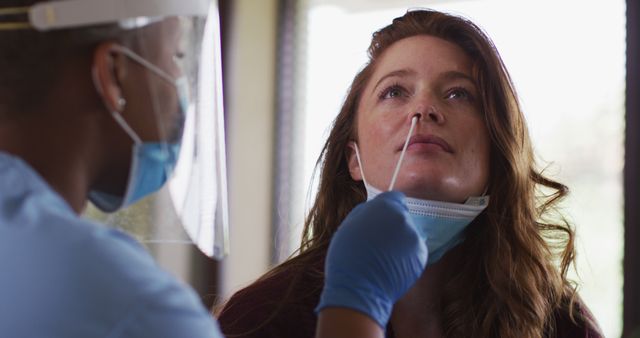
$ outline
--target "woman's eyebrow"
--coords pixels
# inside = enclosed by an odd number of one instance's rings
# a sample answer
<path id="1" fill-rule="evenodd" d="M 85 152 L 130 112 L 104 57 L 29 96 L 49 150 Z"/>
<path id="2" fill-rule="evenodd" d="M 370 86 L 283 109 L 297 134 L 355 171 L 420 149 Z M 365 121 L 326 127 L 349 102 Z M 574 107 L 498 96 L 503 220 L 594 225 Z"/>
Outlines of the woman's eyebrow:
<path id="1" fill-rule="evenodd" d="M 465 73 L 459 71 L 455 71 L 451 70 L 452 71 L 446 71 L 439 74 L 438 77 L 441 80 L 449 81 L 456 80 L 466 80 L 472 83 L 473 84 L 475 84 L 475 80 L 469 75 Z"/>
<path id="2" fill-rule="evenodd" d="M 377 87 L 386 79 L 392 77 L 403 77 L 415 74 L 416 73 L 414 70 L 407 68 L 403 68 L 405 69 L 401 69 L 390 72 L 385 75 L 379 79 L 375 86 L 373 87 L 373 91 L 376 91 Z"/>

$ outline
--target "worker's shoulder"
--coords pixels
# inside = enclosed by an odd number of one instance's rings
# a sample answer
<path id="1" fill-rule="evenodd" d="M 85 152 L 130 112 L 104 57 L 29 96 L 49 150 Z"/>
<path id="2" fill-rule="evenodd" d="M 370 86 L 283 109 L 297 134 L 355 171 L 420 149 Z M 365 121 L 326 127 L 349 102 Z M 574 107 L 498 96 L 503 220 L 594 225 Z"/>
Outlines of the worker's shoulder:
<path id="1" fill-rule="evenodd" d="M 58 279 L 67 283 L 49 286 L 62 288 L 69 283 L 118 279 L 124 281 L 149 278 L 157 279 L 157 275 L 165 275 L 155 265 L 152 259 L 147 253 L 134 239 L 120 231 L 78 216 L 65 200 L 52 189 L 33 169 L 19 158 L 0 153 L 0 184 L 4 189 L 0 190 L 0 268 L 12 273 L 16 281 L 20 276 L 36 278 L 40 277 Z M 136 292 L 135 287 L 129 287 L 128 292 Z"/>
<path id="2" fill-rule="evenodd" d="M 19 161 L 0 156 L 0 182 L 5 189 L 0 190 L 0 275 L 0 333 L 15 333 L 9 336 L 87 337 L 215 337 L 215 324 L 193 290 L 159 267 L 153 259 L 137 241 L 122 231 L 77 216 L 65 201 L 59 196 L 27 166 Z"/>
<path id="3" fill-rule="evenodd" d="M 0 248 L 0 268 L 4 276 L 12 276 L 0 280 L 0 298 L 10 301 L 0 306 L 0 332 L 14 331 L 32 333 L 47 332 L 46 336 L 55 337 L 83 336 L 138 337 L 152 336 L 157 337 L 215 337 L 217 330 L 211 316 L 203 306 L 194 291 L 158 266 L 153 259 L 137 241 L 125 233 L 84 219 L 64 217 L 50 220 L 49 225 L 40 226 L 28 236 L 23 233 L 14 237 L 12 249 Z M 67 227 L 55 225 L 65 220 Z M 38 328 L 32 326 L 32 322 L 38 322 Z"/>
<path id="4" fill-rule="evenodd" d="M 115 314 L 119 312 L 118 322 L 113 325 L 110 337 L 219 337 L 219 331 L 210 313 L 204 307 L 195 291 L 158 266 L 153 259 L 136 240 L 120 230 L 102 227 L 98 225 L 84 244 L 84 251 L 90 253 L 76 271 L 91 269 L 91 274 L 86 277 L 78 277 L 77 280 L 82 280 L 87 284 L 105 291 L 105 295 L 93 300 L 109 306 Z"/>

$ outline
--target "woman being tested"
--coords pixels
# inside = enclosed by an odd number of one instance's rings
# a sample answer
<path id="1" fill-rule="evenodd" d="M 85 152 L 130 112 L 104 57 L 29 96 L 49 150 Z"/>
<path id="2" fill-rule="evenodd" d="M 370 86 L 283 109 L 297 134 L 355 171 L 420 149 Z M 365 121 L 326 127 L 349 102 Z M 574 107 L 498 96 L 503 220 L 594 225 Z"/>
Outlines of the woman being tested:
<path id="1" fill-rule="evenodd" d="M 223 176 L 213 185 L 216 175 L 224 175 L 224 158 L 218 158 L 218 168 L 205 166 L 225 151 L 215 136 L 222 139 L 220 102 L 210 99 L 216 91 L 215 67 L 217 20 L 208 13 L 218 14 L 208 0 L 2 0 L 0 12 L 0 336 L 69 338 L 116 337 L 222 337 L 217 326 L 194 292 L 158 267 L 138 242 L 125 233 L 79 217 L 89 199 L 103 211 L 112 212 L 128 206 L 160 189 L 169 178 L 182 184 L 171 186 L 172 196 L 189 197 L 174 201 L 175 205 L 204 205 L 202 209 L 179 209 L 183 224 L 214 211 L 224 213 L 225 205 L 218 207 L 201 194 L 209 187 L 224 187 Z M 394 251 L 385 256 L 392 261 L 413 261 L 414 274 L 402 277 L 406 289 L 421 273 L 427 252 L 422 250 Z M 408 222 L 399 222 L 406 230 L 403 240 L 425 249 Z M 212 238 L 194 240 L 205 253 L 213 254 Z M 208 234 L 214 220 L 206 216 L 200 232 Z M 387 217 L 404 214 L 393 207 Z M 391 230 L 397 229 L 381 225 L 380 233 Z M 357 226 L 363 223 L 357 218 L 350 223 Z M 183 187 L 196 188 L 181 193 Z M 328 320 L 330 327 L 340 327 Z"/>
<path id="2" fill-rule="evenodd" d="M 412 10 L 374 34 L 369 49 L 370 61 L 356 76 L 323 150 L 319 192 L 306 221 L 300 253 L 231 297 L 219 316 L 222 330 L 231 337 L 314 337 L 317 320 L 321 324 L 330 319 L 363 315 L 391 337 L 601 337 L 599 329 L 566 275 L 574 257 L 573 229 L 552 213 L 555 205 L 568 193 L 566 187 L 544 176 L 534 163 L 534 156 L 525 121 L 512 82 L 495 47 L 481 29 L 464 18 L 429 10 Z M 363 282 L 351 274 L 366 243 L 381 247 L 393 246 L 394 238 L 379 238 L 378 225 L 385 220 L 382 214 L 375 218 L 375 202 L 393 209 L 394 201 L 407 209 L 408 222 L 419 234 L 428 249 L 427 267 L 407 293 L 394 291 L 382 292 L 378 285 L 401 285 L 395 278 L 416 270 L 380 259 L 373 267 L 375 277 Z M 354 219 L 371 227 L 353 236 L 352 228 L 342 229 Z M 373 305 L 363 300 L 368 295 L 393 295 Z M 337 299 L 350 299 L 342 304 L 354 311 L 335 309 Z M 318 336 L 331 336 L 330 331 L 317 330 Z M 403 223 L 401 215 L 385 221 Z M 408 197 L 391 193 L 381 193 L 388 190 L 400 191 Z M 399 243 L 394 250 L 401 251 L 407 247 Z M 341 257 L 345 265 L 335 264 Z M 353 208 L 369 199 L 363 207 Z M 359 209 L 369 212 L 368 219 Z"/>

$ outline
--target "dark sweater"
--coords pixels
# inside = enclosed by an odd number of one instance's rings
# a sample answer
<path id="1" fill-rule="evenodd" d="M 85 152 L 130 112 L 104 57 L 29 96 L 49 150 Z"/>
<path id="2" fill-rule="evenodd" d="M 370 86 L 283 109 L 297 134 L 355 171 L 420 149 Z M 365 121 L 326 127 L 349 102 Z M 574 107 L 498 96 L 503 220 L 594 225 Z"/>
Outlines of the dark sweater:
<path id="1" fill-rule="evenodd" d="M 312 269 L 306 272 L 293 272 L 288 269 L 262 279 L 239 291 L 226 303 L 218 318 L 222 330 L 226 337 L 261 338 L 310 338 L 314 338 L 317 317 L 314 312 L 314 307 L 318 304 L 322 286 L 318 281 L 323 279 L 318 272 L 323 270 Z M 577 324 L 572 321 L 567 314 L 557 312 L 556 317 L 556 332 L 555 337 L 572 338 L 603 338 L 598 328 L 585 323 Z M 585 317 L 593 319 L 587 309 L 578 304 L 579 310 Z M 392 330 L 387 330 L 387 337 L 393 337 Z"/>

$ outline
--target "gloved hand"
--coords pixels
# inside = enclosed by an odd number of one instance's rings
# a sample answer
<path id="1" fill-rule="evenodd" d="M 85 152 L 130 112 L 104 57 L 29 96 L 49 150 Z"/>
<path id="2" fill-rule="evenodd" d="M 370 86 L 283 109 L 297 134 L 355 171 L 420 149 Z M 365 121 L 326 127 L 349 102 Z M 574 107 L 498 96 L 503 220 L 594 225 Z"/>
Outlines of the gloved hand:
<path id="1" fill-rule="evenodd" d="M 419 236 L 408 215 L 408 210 L 403 202 L 404 194 L 397 192 L 388 192 L 379 195 L 371 201 L 361 204 L 352 210 L 339 227 L 330 244 L 325 264 L 325 284 L 316 313 L 327 307 L 341 307 L 348 308 L 364 313 L 374 320 L 384 329 L 389 319 L 394 303 L 407 292 L 420 276 L 425 268 L 428 256 L 428 251 L 424 241 Z"/>

